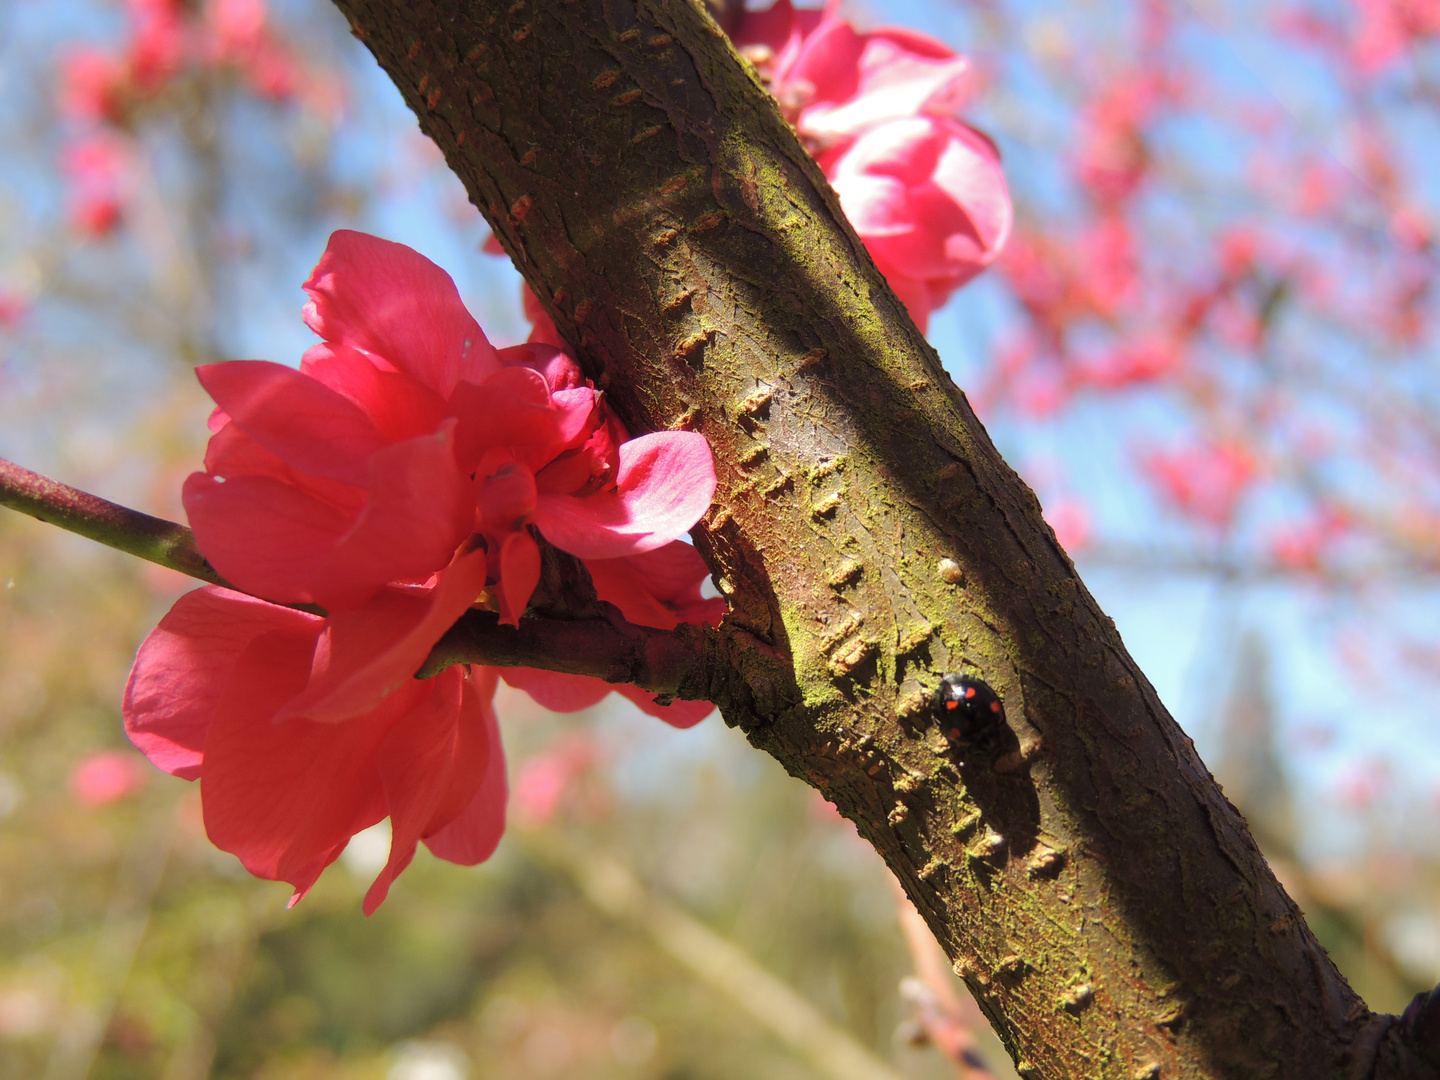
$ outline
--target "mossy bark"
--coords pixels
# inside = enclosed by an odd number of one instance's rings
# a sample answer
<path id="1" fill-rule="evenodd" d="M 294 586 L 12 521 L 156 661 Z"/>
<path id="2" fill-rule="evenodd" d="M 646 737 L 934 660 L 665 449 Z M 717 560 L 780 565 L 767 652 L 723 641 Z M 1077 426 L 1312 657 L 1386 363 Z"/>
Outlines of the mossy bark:
<path id="1" fill-rule="evenodd" d="M 1027 1075 L 1052 1078 L 1327 1077 L 1365 1075 L 1394 1026 L 1372 1016 L 1330 962 L 1183 733 L 1176 727 L 1043 521 L 1036 498 L 1007 465 L 842 218 L 832 192 L 753 75 L 699 5 L 687 0 L 335 0 L 410 104 L 598 384 L 632 428 L 702 431 L 715 451 L 719 485 L 714 508 L 693 534 L 732 604 L 724 627 L 735 668 L 709 683 L 726 720 L 838 805 L 894 869 Z M 998 752 L 961 762 L 929 718 L 927 696 L 945 670 L 978 673 L 1003 697 L 1009 730 Z"/>

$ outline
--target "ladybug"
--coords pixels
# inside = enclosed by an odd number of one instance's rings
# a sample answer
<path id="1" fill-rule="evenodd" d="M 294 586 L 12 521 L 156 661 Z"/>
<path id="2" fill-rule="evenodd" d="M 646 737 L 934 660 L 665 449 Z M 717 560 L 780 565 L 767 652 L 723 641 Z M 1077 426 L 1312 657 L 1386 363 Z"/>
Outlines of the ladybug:
<path id="1" fill-rule="evenodd" d="M 1005 731 L 1005 717 L 1002 703 L 992 688 L 982 680 L 971 676 L 951 673 L 944 675 L 933 697 L 933 711 L 941 730 L 954 748 L 974 747 L 986 753 L 993 753 Z"/>

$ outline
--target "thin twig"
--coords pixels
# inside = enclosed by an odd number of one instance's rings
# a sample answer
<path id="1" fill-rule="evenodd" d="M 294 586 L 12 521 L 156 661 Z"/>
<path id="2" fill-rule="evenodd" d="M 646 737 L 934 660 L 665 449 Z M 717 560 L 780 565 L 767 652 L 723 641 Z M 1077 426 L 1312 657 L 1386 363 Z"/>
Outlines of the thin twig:
<path id="1" fill-rule="evenodd" d="M 0 458 L 0 504 L 106 545 L 211 584 L 233 588 L 215 572 L 196 547 L 191 530 L 182 525 L 126 508 L 56 481 Z"/>

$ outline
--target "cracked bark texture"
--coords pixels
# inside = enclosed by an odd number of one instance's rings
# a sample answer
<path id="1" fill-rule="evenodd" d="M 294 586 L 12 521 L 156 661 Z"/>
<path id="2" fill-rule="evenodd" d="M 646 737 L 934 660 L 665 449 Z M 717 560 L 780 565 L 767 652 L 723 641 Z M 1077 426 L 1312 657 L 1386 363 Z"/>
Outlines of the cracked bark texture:
<path id="1" fill-rule="evenodd" d="M 1436 1076 L 1404 1040 L 1418 1026 L 1371 1014 L 1337 971 L 1265 864 L 1246 828 L 1082 584 L 1023 483 L 1008 467 L 839 214 L 835 197 L 749 69 L 694 0 L 335 0 L 417 115 L 589 371 L 633 430 L 691 429 L 710 439 L 720 480 L 714 508 L 693 533 L 733 609 L 721 631 L 733 668 L 708 682 L 727 722 L 833 801 L 887 860 L 1029 1078 L 1107 1078 Z M 946 670 L 981 675 L 1003 698 L 1009 730 L 997 755 L 960 762 L 929 718 L 926 698 Z"/>

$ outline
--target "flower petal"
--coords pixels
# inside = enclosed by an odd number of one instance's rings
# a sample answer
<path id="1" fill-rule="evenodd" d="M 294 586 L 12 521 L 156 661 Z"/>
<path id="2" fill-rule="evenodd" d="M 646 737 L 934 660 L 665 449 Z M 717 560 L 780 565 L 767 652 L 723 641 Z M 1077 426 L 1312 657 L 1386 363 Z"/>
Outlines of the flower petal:
<path id="1" fill-rule="evenodd" d="M 701 597 L 701 587 L 710 575 L 708 567 L 692 545 L 678 540 L 653 551 L 617 559 L 585 560 L 598 599 L 614 604 L 631 623 L 669 630 L 683 622 L 717 624 L 726 611 L 724 599 Z"/>
<path id="2" fill-rule="evenodd" d="M 254 640 L 237 661 L 211 722 L 204 749 L 202 803 L 207 834 L 215 845 L 238 856 L 249 871 L 263 878 L 289 881 L 302 896 L 355 833 L 383 819 L 387 809 L 376 768 L 376 753 L 386 734 L 434 691 L 428 680 L 389 696 L 376 711 L 343 724 L 325 724 L 299 719 L 278 723 L 273 719 L 285 702 L 303 689 L 311 671 L 314 635 L 272 631 Z"/>
<path id="3" fill-rule="evenodd" d="M 501 364 L 506 367 L 523 366 L 539 372 L 552 392 L 583 387 L 587 384 L 583 373 L 576 362 L 563 347 L 535 339 L 499 350 L 497 356 Z M 532 310 L 532 302 L 537 310 L 539 304 L 533 301 L 533 294 L 524 285 L 525 313 L 536 323 L 536 312 Z"/>
<path id="4" fill-rule="evenodd" d="M 332 555 L 337 540 L 351 528 L 355 515 L 318 499 L 285 482 L 265 476 L 240 476 L 228 480 L 195 472 L 185 482 L 181 496 L 198 546 L 220 575 L 245 591 L 282 603 L 314 602 L 317 598 L 310 586 Z"/>
<path id="5" fill-rule="evenodd" d="M 658 718 L 678 729 L 685 729 L 694 726 L 707 717 L 715 710 L 715 706 L 709 702 L 674 700 L 668 705 L 658 704 L 653 693 L 628 684 L 616 684 L 613 689 L 636 705 L 643 713 Z"/>
<path id="6" fill-rule="evenodd" d="M 484 770 L 474 794 L 460 814 L 424 840 L 428 848 L 439 858 L 462 865 L 475 865 L 489 858 L 497 846 L 505 828 L 507 789 L 506 767 L 493 699 L 496 683 L 496 669 L 476 667 L 464 684 L 461 723 L 480 726 L 489 751 Z"/>
<path id="7" fill-rule="evenodd" d="M 191 781 L 200 775 L 206 731 L 230 676 L 243 651 L 256 638 L 272 630 L 319 635 L 322 620 L 317 617 L 213 586 L 205 586 L 181 596 L 140 647 L 126 686 L 122 706 L 127 736 L 160 769 Z"/>
<path id="8" fill-rule="evenodd" d="M 356 405 L 317 380 L 290 367 L 266 361 L 230 361 L 199 366 L 196 370 L 200 383 L 230 417 L 231 423 L 293 468 L 354 484 L 364 484 L 367 458 L 386 443 L 377 426 Z"/>
<path id="9" fill-rule="evenodd" d="M 457 467 L 453 452 L 453 424 L 447 421 L 439 432 L 390 446 L 370 456 L 369 502 L 347 534 L 338 541 L 322 573 L 317 574 L 310 589 L 316 601 L 328 607 L 355 607 L 364 603 L 390 581 L 422 581 L 449 564 L 456 549 L 472 532 L 474 516 L 472 483 Z"/>
<path id="10" fill-rule="evenodd" d="M 534 470 L 544 466 L 570 442 L 584 426 L 595 397 L 593 390 L 564 390 L 559 400 L 554 400 L 542 374 L 526 366 L 512 366 L 479 386 L 464 381 L 456 387 L 449 406 L 460 421 L 457 439 L 457 459 L 471 471 L 487 452 L 502 449 Z"/>
<path id="11" fill-rule="evenodd" d="M 307 325 L 324 339 L 368 351 L 446 398 L 460 379 L 478 383 L 499 368 L 494 349 L 463 304 L 449 274 L 407 246 L 358 232 L 340 230 L 332 234 L 327 248 L 304 287 L 310 299 L 303 312 Z"/>
<path id="12" fill-rule="evenodd" d="M 392 824 L 391 846 L 388 861 L 366 893 L 364 913 L 370 915 L 385 898 L 394 879 L 411 861 L 423 835 L 437 832 L 461 813 L 477 791 L 492 752 L 484 720 L 464 710 L 464 684 L 469 678 L 468 669 L 456 665 L 431 681 L 435 689 L 428 699 L 391 730 L 379 748 L 379 772 Z"/>
<path id="13" fill-rule="evenodd" d="M 211 437 L 206 447 L 205 468 L 212 476 L 222 480 L 242 476 L 266 476 L 280 481 L 345 512 L 353 518 L 364 507 L 366 495 L 363 489 L 352 484 L 297 471 L 247 435 L 236 425 L 229 423 L 227 418 L 225 425 Z"/>
<path id="14" fill-rule="evenodd" d="M 703 434 L 685 432 L 659 432 L 633 439 L 620 446 L 616 488 L 581 498 L 566 495 L 540 494 L 532 520 L 552 544 L 581 558 L 614 558 L 660 548 L 686 532 L 708 508 L 715 489 L 713 457 Z"/>
<path id="15" fill-rule="evenodd" d="M 615 687 L 595 677 L 562 673 L 521 667 L 500 668 L 500 677 L 510 686 L 524 691 L 537 703 L 553 712 L 568 713 L 591 707 L 608 695 Z"/>
<path id="16" fill-rule="evenodd" d="M 902 28 L 884 28 L 860 35 L 841 19 L 822 26 L 807 43 L 789 77 L 809 81 L 818 89 L 813 103 L 800 114 L 798 126 L 803 133 L 822 138 L 856 135 L 886 121 L 914 116 L 925 110 L 953 112 L 970 96 L 972 79 L 970 62 L 933 38 Z"/>
<path id="17" fill-rule="evenodd" d="M 474 601 L 486 582 L 486 556 L 482 550 L 463 556 L 441 573 L 432 588 L 388 587 L 360 608 L 331 611 L 318 645 L 308 685 L 301 694 L 286 704 L 277 717 L 281 722 L 296 717 L 335 724 L 372 710 L 388 695 L 408 685 L 434 645 Z"/>
<path id="18" fill-rule="evenodd" d="M 678 728 L 688 728 L 698 723 L 715 710 L 710 702 L 673 701 L 669 706 L 656 703 L 654 693 L 628 684 L 610 684 L 596 677 L 561 673 L 525 668 L 501 668 L 501 676 L 508 685 L 523 690 L 541 706 L 556 712 L 574 712 L 597 704 L 613 691 L 627 698 L 648 715 L 656 717 Z"/>
<path id="19" fill-rule="evenodd" d="M 499 594 L 501 623 L 516 627 L 539 580 L 541 567 L 539 547 L 528 532 L 522 530 L 510 534 L 504 540 L 500 555 Z"/>
<path id="20" fill-rule="evenodd" d="M 367 354 L 340 344 L 322 343 L 309 348 L 302 358 L 300 370 L 354 403 L 368 416 L 389 442 L 398 442 L 435 431 L 445 416 L 445 402 L 430 388 L 400 372 L 380 369 Z"/>

